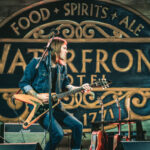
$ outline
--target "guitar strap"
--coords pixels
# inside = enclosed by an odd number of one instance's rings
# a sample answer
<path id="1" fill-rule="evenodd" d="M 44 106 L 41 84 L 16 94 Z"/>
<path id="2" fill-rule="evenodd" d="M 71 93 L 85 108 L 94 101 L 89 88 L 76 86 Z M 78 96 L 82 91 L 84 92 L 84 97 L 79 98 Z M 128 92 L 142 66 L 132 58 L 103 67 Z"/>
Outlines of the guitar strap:
<path id="1" fill-rule="evenodd" d="M 21 90 L 21 88 L 19 88 L 19 90 L 14 94 L 19 94 Z"/>
<path id="2" fill-rule="evenodd" d="M 57 94 L 60 93 L 60 66 L 61 65 L 57 64 L 57 74 L 56 87 L 56 92 Z"/>

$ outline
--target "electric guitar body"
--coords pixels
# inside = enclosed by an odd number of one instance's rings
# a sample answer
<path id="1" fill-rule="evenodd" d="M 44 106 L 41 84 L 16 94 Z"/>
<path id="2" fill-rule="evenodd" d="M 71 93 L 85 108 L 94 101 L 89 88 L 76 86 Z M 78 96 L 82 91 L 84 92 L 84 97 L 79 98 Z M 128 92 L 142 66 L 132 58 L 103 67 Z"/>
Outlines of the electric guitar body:
<path id="1" fill-rule="evenodd" d="M 41 117 L 49 111 L 49 105 L 47 104 L 43 104 L 39 99 L 27 94 L 14 94 L 13 97 L 16 100 L 21 101 L 25 103 L 29 104 L 33 106 L 33 109 L 32 110 L 23 124 L 23 128 L 26 129 L 41 118 Z M 52 93 L 52 95 L 55 95 L 55 93 Z M 51 106 L 53 107 L 56 105 Z"/>
<path id="2" fill-rule="evenodd" d="M 108 134 L 107 136 L 106 132 L 100 130 L 98 131 L 93 131 L 91 137 L 91 143 L 90 150 L 108 150 L 107 146 L 108 148 Z"/>
<path id="3" fill-rule="evenodd" d="M 108 136 L 104 130 L 104 124 L 102 123 L 101 126 L 101 130 L 95 131 L 92 132 L 91 141 L 91 143 L 90 150 L 108 150 Z M 104 108 L 102 100 L 101 101 L 100 96 L 98 99 L 100 103 L 101 107 L 101 122 L 103 122 L 104 122 Z"/>
<path id="4" fill-rule="evenodd" d="M 41 118 L 41 117 L 49 111 L 49 105 L 47 104 L 43 104 L 42 101 L 37 98 L 36 98 L 33 96 L 26 94 L 14 94 L 12 98 L 16 100 L 21 101 L 28 104 L 32 105 L 33 107 L 32 111 L 30 113 L 26 119 L 23 124 L 23 128 L 26 129 Z M 54 103 L 55 104 L 51 107 L 53 108 L 58 105 L 60 100 L 63 98 L 72 94 L 74 94 L 83 90 L 84 90 L 82 86 L 73 90 L 58 94 L 54 93 L 51 94 L 52 103 Z M 99 80 L 90 85 L 92 87 L 99 87 L 108 88 L 110 83 L 111 82 L 107 82 L 105 78 L 105 80 L 101 79 L 97 79 Z"/>

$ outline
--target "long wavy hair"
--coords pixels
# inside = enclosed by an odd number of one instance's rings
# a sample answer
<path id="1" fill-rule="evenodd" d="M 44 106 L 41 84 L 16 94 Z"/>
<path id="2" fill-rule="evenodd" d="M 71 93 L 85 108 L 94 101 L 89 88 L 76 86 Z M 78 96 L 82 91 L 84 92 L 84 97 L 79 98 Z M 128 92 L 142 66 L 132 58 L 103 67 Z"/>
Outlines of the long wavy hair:
<path id="1" fill-rule="evenodd" d="M 58 37 L 54 37 L 54 38 L 51 43 L 51 56 L 53 61 L 56 62 L 59 55 L 61 51 L 61 47 L 64 43 L 65 44 L 67 45 L 67 41 L 65 39 Z"/>

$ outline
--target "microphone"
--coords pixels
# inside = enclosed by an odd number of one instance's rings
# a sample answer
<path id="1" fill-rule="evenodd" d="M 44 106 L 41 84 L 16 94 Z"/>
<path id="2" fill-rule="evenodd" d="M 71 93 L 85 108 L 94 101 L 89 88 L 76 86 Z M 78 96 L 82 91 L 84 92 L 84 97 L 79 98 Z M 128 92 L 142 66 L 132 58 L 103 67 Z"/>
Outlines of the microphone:
<path id="1" fill-rule="evenodd" d="M 50 32 L 50 36 L 48 37 L 56 36 L 54 35 L 59 35 L 60 34 L 60 30 L 63 25 L 62 23 L 61 25 L 60 25 L 56 28 L 52 28 Z M 52 40 L 52 38 L 50 38 L 47 44 L 46 48 L 49 48 L 49 46 Z"/>
<path id="2" fill-rule="evenodd" d="M 52 36 L 59 35 L 60 34 L 60 30 L 63 25 L 62 23 L 61 25 L 60 25 L 56 28 L 52 28 L 50 32 L 50 38 Z"/>
<path id="3" fill-rule="evenodd" d="M 56 29 L 54 28 L 52 28 L 50 32 L 50 37 L 54 35 L 59 35 L 60 31 L 59 33 L 59 29 L 58 31 L 56 27 Z"/>
<path id="4" fill-rule="evenodd" d="M 62 23 L 61 25 L 60 25 L 56 28 L 52 28 L 50 32 L 49 38 L 48 42 L 46 46 L 46 49 L 43 53 L 40 60 L 39 61 L 35 68 L 38 69 L 39 66 L 41 61 L 42 61 L 46 54 L 47 50 L 48 50 L 51 43 L 55 35 L 59 35 L 61 33 L 59 32 L 61 28 L 63 25 Z"/>

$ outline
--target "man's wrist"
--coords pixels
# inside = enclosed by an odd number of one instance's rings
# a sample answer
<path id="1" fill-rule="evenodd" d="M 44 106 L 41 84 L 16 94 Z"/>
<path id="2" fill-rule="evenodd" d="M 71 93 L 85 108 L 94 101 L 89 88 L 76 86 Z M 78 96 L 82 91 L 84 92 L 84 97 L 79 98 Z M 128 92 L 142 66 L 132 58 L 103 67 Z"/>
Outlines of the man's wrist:
<path id="1" fill-rule="evenodd" d="M 68 90 L 73 90 L 77 88 L 79 88 L 79 86 L 67 85 Z"/>
<path id="2" fill-rule="evenodd" d="M 28 94 L 33 96 L 37 98 L 38 98 L 38 93 L 32 89 L 28 91 Z"/>

